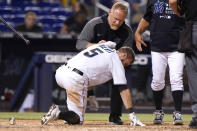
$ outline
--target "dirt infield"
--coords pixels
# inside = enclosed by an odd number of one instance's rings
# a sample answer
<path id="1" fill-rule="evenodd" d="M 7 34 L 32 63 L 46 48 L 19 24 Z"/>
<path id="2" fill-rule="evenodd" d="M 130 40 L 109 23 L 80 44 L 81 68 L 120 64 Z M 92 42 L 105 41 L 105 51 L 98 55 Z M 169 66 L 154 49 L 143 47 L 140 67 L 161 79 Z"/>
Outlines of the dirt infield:
<path id="1" fill-rule="evenodd" d="M 175 126 L 171 123 L 165 123 L 162 125 L 154 125 L 151 123 L 146 122 L 145 124 L 148 126 L 144 127 L 138 127 L 140 126 L 133 127 L 129 126 L 129 122 L 124 123 L 124 125 L 109 125 L 108 122 L 96 121 L 85 121 L 83 125 L 72 125 L 64 124 L 64 122 L 59 120 L 44 126 L 41 126 L 40 121 L 38 120 L 16 120 L 16 124 L 14 125 L 10 125 L 8 120 L 0 120 L 0 131 L 165 131 L 173 131 L 182 130 L 180 131 L 192 130 L 188 128 L 188 123 L 184 123 L 184 125 Z"/>

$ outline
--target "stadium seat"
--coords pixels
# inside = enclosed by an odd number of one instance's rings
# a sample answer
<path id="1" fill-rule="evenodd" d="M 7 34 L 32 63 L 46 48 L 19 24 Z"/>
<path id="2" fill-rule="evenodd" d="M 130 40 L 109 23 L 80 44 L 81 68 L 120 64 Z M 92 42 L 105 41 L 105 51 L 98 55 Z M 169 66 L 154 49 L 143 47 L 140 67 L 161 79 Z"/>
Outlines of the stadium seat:
<path id="1" fill-rule="evenodd" d="M 53 8 L 51 11 L 51 15 L 55 15 L 56 16 L 61 15 L 66 16 L 67 14 L 66 15 L 66 10 L 63 8 Z"/>
<path id="2" fill-rule="evenodd" d="M 60 7 L 61 8 L 62 7 L 60 3 L 56 2 L 52 2 L 51 4 L 51 8 L 59 8 Z"/>
<path id="3" fill-rule="evenodd" d="M 55 22 L 54 18 L 55 19 L 52 15 L 51 17 L 45 16 L 47 17 L 42 17 L 40 20 L 41 23 L 43 24 L 47 24 L 51 25 L 55 23 Z"/>
<path id="4" fill-rule="evenodd" d="M 31 7 L 36 6 L 36 4 L 32 2 L 28 1 L 29 2 L 23 1 L 25 2 L 21 2 L 19 3 L 24 3 L 22 4 L 26 7 Z"/>
<path id="5" fill-rule="evenodd" d="M 22 9 L 24 8 L 18 7 L 13 7 L 14 12 L 12 13 L 16 15 L 19 14 L 24 14 L 26 12 Z"/>
<path id="6" fill-rule="evenodd" d="M 18 17 L 25 18 L 25 13 L 21 13 L 23 14 L 15 14 L 15 17 Z"/>
<path id="7" fill-rule="evenodd" d="M 19 24 L 24 23 L 24 17 L 14 17 L 13 19 L 12 17 L 12 22 L 13 22 L 18 25 Z"/>
<path id="8" fill-rule="evenodd" d="M 0 1 L 0 5 L 3 6 L 7 6 L 7 4 L 8 6 L 7 1 L 2 1 L 1 3 Z"/>
<path id="9" fill-rule="evenodd" d="M 10 6 L 0 6 L 0 12 L 1 16 L 3 14 L 12 14 L 13 12 L 13 8 Z"/>
<path id="10" fill-rule="evenodd" d="M 0 32 L 12 32 L 8 29 L 9 28 L 4 25 L 0 25 Z"/>
<path id="11" fill-rule="evenodd" d="M 0 32 L 11 32 L 11 30 L 6 26 L 2 23 L 0 23 Z M 11 22 L 6 22 L 13 27 L 14 27 L 14 24 Z"/>
<path id="12" fill-rule="evenodd" d="M 59 33 L 61 28 L 62 28 L 63 24 L 53 24 L 53 31 L 57 33 Z"/>
<path id="13" fill-rule="evenodd" d="M 37 5 L 38 5 L 38 6 L 43 8 L 44 7 L 51 7 L 51 3 L 49 2 L 40 1 Z"/>
<path id="14" fill-rule="evenodd" d="M 40 10 L 42 11 L 38 12 L 37 13 L 38 16 L 42 16 L 49 15 L 49 9 L 42 9 Z"/>
<path id="15" fill-rule="evenodd" d="M 60 19 L 56 18 L 55 23 L 56 24 L 63 24 L 65 20 L 66 19 Z"/>
<path id="16" fill-rule="evenodd" d="M 70 17 L 74 14 L 70 11 L 68 12 L 67 10 L 66 15 L 66 17 Z"/>
<path id="17" fill-rule="evenodd" d="M 10 4 L 14 7 L 24 7 L 24 2 L 13 2 Z"/>
<path id="18" fill-rule="evenodd" d="M 40 7 L 34 6 L 29 6 L 25 7 L 24 11 L 26 12 L 31 11 L 35 12 L 37 14 L 41 11 Z"/>
<path id="19" fill-rule="evenodd" d="M 61 6 L 62 5 L 58 2 L 51 2 L 41 1 L 37 3 L 34 3 L 27 0 L 15 0 L 9 5 L 8 5 L 6 0 L 2 2 L 0 2 L 1 6 L 0 7 L 0 13 L 3 18 L 7 21 L 16 24 L 14 25 L 18 25 L 24 22 L 24 20 L 26 12 L 31 11 L 35 12 L 38 16 L 38 20 L 42 25 L 44 33 L 45 32 L 51 32 L 54 30 L 56 31 L 54 32 L 59 32 L 62 25 L 66 19 L 66 18 L 71 16 L 72 15 L 72 11 L 71 10 L 67 10 Z M 2 25 L 1 26 L 2 30 L 6 32 L 10 30 L 8 29 Z"/>
<path id="20" fill-rule="evenodd" d="M 4 14 L 3 16 L 2 14 L 2 18 L 6 21 L 11 21 L 12 17 L 12 15 Z"/>
<path id="21" fill-rule="evenodd" d="M 53 32 L 53 31 L 50 25 L 46 24 L 44 24 L 41 26 L 44 32 Z"/>

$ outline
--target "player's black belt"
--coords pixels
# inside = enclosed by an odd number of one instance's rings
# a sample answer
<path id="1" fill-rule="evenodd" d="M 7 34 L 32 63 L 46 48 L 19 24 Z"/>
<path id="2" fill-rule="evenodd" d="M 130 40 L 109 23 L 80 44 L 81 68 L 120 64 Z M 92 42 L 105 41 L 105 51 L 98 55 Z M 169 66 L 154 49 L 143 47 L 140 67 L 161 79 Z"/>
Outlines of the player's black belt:
<path id="1" fill-rule="evenodd" d="M 82 76 L 83 76 L 83 72 L 75 68 L 74 68 L 71 70 L 77 73 Z M 65 63 L 65 66 L 67 66 L 67 63 Z"/>

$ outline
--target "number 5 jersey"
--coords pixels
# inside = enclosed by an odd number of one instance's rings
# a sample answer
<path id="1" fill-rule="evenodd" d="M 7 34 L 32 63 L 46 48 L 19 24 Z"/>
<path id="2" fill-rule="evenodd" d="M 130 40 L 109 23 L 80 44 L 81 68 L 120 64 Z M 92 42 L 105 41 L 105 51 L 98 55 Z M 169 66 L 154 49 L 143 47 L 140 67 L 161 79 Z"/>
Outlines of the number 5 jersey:
<path id="1" fill-rule="evenodd" d="M 121 61 L 117 53 L 116 54 L 116 50 L 111 49 L 106 46 L 102 44 L 96 44 L 82 51 L 67 62 L 70 67 L 76 68 L 83 72 L 88 78 L 89 80 L 89 85 L 87 86 L 93 86 L 101 84 L 106 82 L 113 78 L 114 85 L 126 85 L 127 83 L 125 75 L 125 71 Z"/>

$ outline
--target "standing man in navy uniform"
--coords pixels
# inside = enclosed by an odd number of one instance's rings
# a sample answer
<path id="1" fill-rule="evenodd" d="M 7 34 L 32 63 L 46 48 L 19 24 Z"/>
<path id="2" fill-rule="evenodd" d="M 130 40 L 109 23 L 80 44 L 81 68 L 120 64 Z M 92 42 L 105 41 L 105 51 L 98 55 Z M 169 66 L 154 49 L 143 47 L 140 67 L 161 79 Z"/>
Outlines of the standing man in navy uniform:
<path id="1" fill-rule="evenodd" d="M 152 65 L 152 72 L 153 74 L 151 86 L 153 93 L 153 97 L 155 105 L 155 119 L 153 120 L 153 124 L 162 124 L 163 122 L 164 113 L 162 109 L 162 102 L 165 84 L 165 76 L 167 64 L 169 67 L 169 72 L 170 80 L 172 95 L 174 101 L 175 109 L 173 113 L 173 124 L 178 125 L 183 124 L 182 115 L 181 116 L 182 100 L 184 87 L 183 86 L 183 77 L 184 58 L 184 54 L 177 51 L 177 47 L 179 40 L 179 32 L 182 28 L 184 23 L 184 19 L 177 16 L 169 6 L 169 0 L 148 0 L 146 12 L 144 16 L 141 20 L 135 33 L 136 46 L 139 51 L 143 51 L 141 45 L 146 46 L 141 36 L 144 31 L 150 26 L 151 49 Z"/>

